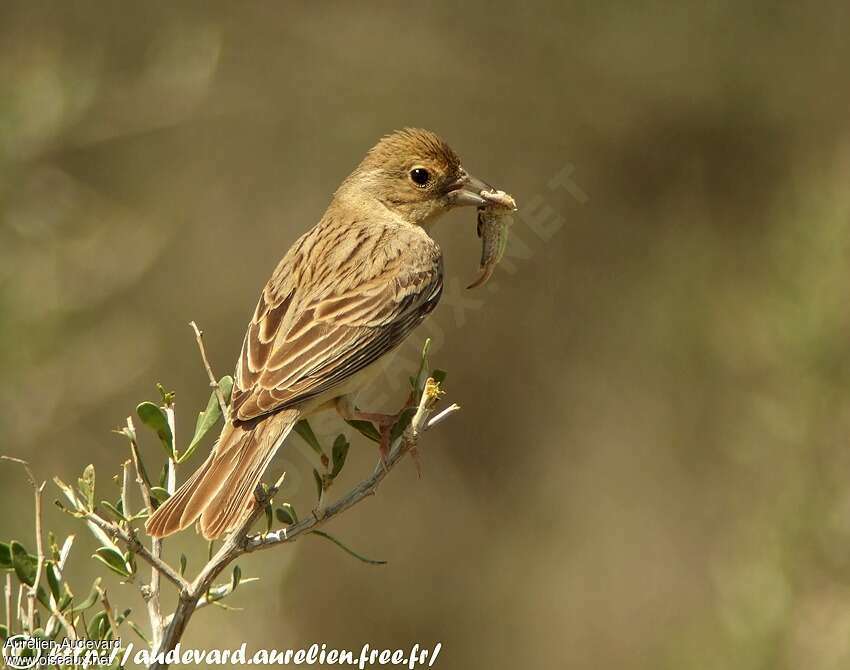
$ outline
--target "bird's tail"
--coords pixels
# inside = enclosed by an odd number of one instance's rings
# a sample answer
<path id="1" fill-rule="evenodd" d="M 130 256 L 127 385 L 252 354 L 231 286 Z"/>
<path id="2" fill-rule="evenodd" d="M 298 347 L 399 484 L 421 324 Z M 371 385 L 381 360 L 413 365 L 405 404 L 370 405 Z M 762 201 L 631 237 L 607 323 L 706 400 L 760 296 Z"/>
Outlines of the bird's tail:
<path id="1" fill-rule="evenodd" d="M 205 538 L 213 539 L 235 528 L 252 507 L 254 491 L 274 454 L 299 418 L 299 410 L 290 409 L 281 411 L 249 426 L 227 422 L 212 453 L 198 469 L 147 521 L 146 530 L 152 537 L 164 537 L 184 529 L 200 518 L 200 530 Z"/>

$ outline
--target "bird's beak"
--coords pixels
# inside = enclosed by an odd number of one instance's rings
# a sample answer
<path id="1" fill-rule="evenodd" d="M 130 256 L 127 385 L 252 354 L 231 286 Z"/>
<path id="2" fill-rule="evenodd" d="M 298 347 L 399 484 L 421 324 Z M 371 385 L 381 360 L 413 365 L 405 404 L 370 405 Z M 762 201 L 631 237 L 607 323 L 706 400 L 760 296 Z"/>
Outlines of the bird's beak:
<path id="1" fill-rule="evenodd" d="M 481 191 L 495 191 L 494 187 L 481 180 L 469 175 L 464 172 L 461 177 L 454 182 L 449 188 L 447 195 L 448 200 L 451 206 L 482 206 L 486 201 L 481 195 Z"/>

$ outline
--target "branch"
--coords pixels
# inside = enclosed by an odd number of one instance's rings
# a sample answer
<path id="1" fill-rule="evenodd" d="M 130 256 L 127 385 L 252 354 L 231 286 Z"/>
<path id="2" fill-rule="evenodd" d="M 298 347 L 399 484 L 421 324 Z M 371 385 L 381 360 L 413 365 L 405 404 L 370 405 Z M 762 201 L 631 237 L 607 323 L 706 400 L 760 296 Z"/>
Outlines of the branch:
<path id="1" fill-rule="evenodd" d="M 122 463 L 121 499 L 120 497 L 123 515 L 129 519 L 132 515 L 130 509 L 129 498 L 130 478 L 129 467 L 131 460 L 127 460 Z"/>
<path id="2" fill-rule="evenodd" d="M 152 512 L 150 486 L 151 488 L 150 480 L 140 456 L 135 436 L 135 428 L 132 418 L 128 416 L 126 421 L 128 433 L 127 434 L 130 444 L 132 458 L 136 472 L 136 480 L 141 492 L 146 508 Z"/>
<path id="3" fill-rule="evenodd" d="M 311 517 L 289 527 L 270 533 L 249 535 L 250 528 L 261 517 L 282 483 L 282 478 L 265 493 L 259 485 L 255 492 L 256 504 L 248 515 L 227 538 L 219 550 L 204 567 L 186 591 L 182 591 L 176 610 L 170 618 L 160 645 L 154 647 L 155 654 L 168 652 L 175 647 L 182 636 L 194 611 L 201 605 L 199 601 L 209 589 L 217 576 L 233 561 L 246 553 L 281 545 L 295 540 L 302 534 L 312 532 L 338 515 L 374 493 L 380 483 L 389 472 L 411 449 L 415 448 L 418 437 L 427 425 L 427 420 L 441 393 L 439 385 L 430 377 L 426 382 L 415 413 L 408 428 L 392 444 L 386 462 L 379 462 L 371 474 L 335 503 L 314 513 Z M 167 667 L 167 663 L 157 661 L 150 667 L 154 670 Z"/>
<path id="4" fill-rule="evenodd" d="M 101 604 L 107 616 L 107 620 L 109 621 L 113 639 L 118 639 L 118 625 L 114 615 L 114 612 L 107 596 L 106 590 L 98 586 L 97 590 L 100 598 Z"/>
<path id="5" fill-rule="evenodd" d="M 203 331 L 200 330 L 195 322 L 191 321 L 189 325 L 193 329 L 203 363 L 207 373 L 210 382 L 210 386 L 214 389 L 222 412 L 222 416 L 227 417 L 227 407 L 225 399 L 208 360 L 203 342 Z"/>

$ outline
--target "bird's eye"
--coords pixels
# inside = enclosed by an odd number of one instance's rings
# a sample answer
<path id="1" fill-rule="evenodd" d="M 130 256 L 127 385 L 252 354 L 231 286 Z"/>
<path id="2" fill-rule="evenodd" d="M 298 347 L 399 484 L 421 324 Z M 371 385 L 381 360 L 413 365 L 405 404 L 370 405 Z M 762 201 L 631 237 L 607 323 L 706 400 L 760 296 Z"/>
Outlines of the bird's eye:
<path id="1" fill-rule="evenodd" d="M 419 187 L 423 187 L 427 185 L 431 177 L 429 171 L 422 167 L 415 167 L 410 172 L 410 179 Z"/>

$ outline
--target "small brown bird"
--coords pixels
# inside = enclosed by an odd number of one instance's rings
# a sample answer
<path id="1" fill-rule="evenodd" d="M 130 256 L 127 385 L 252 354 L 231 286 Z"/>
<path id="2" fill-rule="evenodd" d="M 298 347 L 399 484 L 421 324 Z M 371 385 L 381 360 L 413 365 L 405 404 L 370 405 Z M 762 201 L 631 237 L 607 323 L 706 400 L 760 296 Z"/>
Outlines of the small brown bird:
<path id="1" fill-rule="evenodd" d="M 489 185 L 466 174 L 456 153 L 433 132 L 405 128 L 382 138 L 340 186 L 320 222 L 294 243 L 277 267 L 263 291 L 246 334 L 237 366 L 228 416 L 215 448 L 198 470 L 152 515 L 145 526 L 151 536 L 163 537 L 184 529 L 199 519 L 203 537 L 213 539 L 233 529 L 253 507 L 253 492 L 274 454 L 297 421 L 320 410 L 335 408 L 344 418 L 374 421 L 382 430 L 382 458 L 386 453 L 389 431 L 398 416 L 356 411 L 351 397 L 380 369 L 375 362 L 399 345 L 434 308 L 441 296 L 443 268 L 440 248 L 425 231 L 426 226 L 451 208 L 485 204 L 480 192 L 493 190 Z"/>

